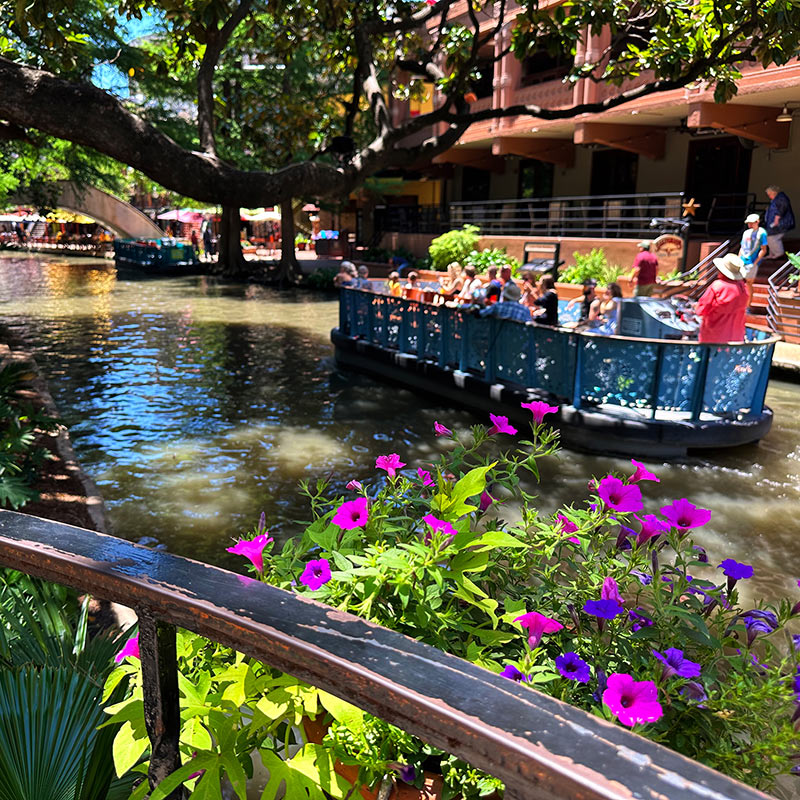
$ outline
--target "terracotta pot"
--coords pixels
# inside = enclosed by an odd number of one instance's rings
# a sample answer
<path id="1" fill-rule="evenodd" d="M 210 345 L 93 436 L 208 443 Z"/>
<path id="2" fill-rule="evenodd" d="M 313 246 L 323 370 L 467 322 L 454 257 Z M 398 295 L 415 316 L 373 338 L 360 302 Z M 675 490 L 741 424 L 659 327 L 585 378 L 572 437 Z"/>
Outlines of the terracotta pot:
<path id="1" fill-rule="evenodd" d="M 422 789 L 406 784 L 401 783 L 394 786 L 387 800 L 440 800 L 442 793 L 443 781 L 442 776 L 426 773 Z M 317 719 L 303 718 L 303 727 L 307 740 L 312 743 L 321 744 L 328 728 Z M 334 771 L 355 786 L 357 782 L 358 774 L 358 767 L 354 765 L 346 765 L 337 761 L 334 765 Z M 364 800 L 377 800 L 378 790 L 361 787 L 359 792 Z"/>

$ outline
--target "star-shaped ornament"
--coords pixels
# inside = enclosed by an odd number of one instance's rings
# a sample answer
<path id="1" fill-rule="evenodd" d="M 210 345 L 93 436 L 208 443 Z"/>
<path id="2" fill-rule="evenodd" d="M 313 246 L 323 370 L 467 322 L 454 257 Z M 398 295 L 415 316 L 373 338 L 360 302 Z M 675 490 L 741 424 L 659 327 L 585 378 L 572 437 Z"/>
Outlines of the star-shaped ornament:
<path id="1" fill-rule="evenodd" d="M 690 216 L 694 217 L 697 211 L 701 206 L 701 204 L 695 202 L 695 198 L 692 197 L 688 202 L 682 204 L 682 208 L 684 209 L 682 217 Z"/>

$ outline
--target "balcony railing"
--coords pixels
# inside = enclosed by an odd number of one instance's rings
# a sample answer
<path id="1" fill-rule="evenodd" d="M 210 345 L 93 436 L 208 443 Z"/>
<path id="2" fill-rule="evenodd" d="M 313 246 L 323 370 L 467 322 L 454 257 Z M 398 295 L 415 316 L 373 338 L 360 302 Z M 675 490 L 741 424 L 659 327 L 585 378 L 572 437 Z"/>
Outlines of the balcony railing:
<path id="1" fill-rule="evenodd" d="M 506 782 L 505 800 L 626 800 L 634 796 L 669 800 L 768 800 L 767 796 L 631 732 L 467 662 L 356 617 L 231 572 L 87 530 L 11 512 L 0 512 L 0 564 L 135 608 L 139 617 L 139 637 L 146 725 L 152 748 L 149 776 L 152 785 L 179 766 L 178 738 L 180 722 L 175 635 L 175 625 L 226 645 L 332 693 L 489 772 Z"/>

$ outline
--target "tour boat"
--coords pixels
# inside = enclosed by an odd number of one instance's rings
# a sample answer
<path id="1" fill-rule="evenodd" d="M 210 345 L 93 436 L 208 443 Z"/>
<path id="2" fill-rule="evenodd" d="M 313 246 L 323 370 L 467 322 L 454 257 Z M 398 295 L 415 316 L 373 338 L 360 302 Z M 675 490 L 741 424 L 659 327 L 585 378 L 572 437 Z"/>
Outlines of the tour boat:
<path id="1" fill-rule="evenodd" d="M 200 263 L 194 247 L 190 244 L 177 242 L 173 239 L 115 239 L 113 243 L 115 262 L 119 265 L 136 267 L 157 272 L 173 272 L 194 268 Z"/>
<path id="2" fill-rule="evenodd" d="M 464 309 L 426 301 L 431 293 L 421 292 L 413 300 L 356 288 L 340 291 L 340 320 L 332 335 L 338 364 L 433 396 L 445 403 L 465 407 L 485 416 L 490 412 L 504 415 L 524 431 L 531 415 L 519 404 L 540 398 L 560 408 L 553 422 L 560 428 L 563 445 L 574 449 L 661 458 L 682 457 L 690 450 L 737 446 L 758 442 L 770 429 L 773 413 L 764 403 L 776 337 L 766 330 L 748 328 L 744 342 L 721 344 L 698 343 L 694 324 L 680 319 L 667 301 L 638 299 L 623 300 L 619 330 L 623 334 L 612 336 L 475 315 Z"/>

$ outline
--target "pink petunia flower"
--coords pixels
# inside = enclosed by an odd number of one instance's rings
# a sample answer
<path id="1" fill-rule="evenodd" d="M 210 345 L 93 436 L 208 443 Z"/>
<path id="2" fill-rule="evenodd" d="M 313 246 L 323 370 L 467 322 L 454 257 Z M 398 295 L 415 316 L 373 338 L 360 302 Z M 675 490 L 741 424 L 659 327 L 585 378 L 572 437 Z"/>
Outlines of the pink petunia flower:
<path id="1" fill-rule="evenodd" d="M 675 527 L 685 531 L 686 530 L 700 527 L 708 522 L 711 516 L 711 511 L 707 509 L 699 508 L 686 499 L 682 498 L 675 501 L 670 505 L 660 508 L 661 512 L 666 519 Z"/>
<path id="2" fill-rule="evenodd" d="M 608 475 L 600 481 L 597 490 L 598 494 L 606 506 L 620 512 L 635 512 L 643 509 L 643 503 L 639 486 L 626 484 L 612 475 Z"/>
<path id="3" fill-rule="evenodd" d="M 658 536 L 664 533 L 668 530 L 668 525 L 661 520 L 655 515 L 650 514 L 641 516 L 634 515 L 634 519 L 641 524 L 641 528 L 636 537 L 636 544 L 640 547 L 646 544 L 649 540 Z"/>
<path id="4" fill-rule="evenodd" d="M 399 456 L 394 453 L 387 456 L 379 456 L 375 461 L 376 468 L 385 470 L 389 477 L 395 477 L 397 470 L 407 465 L 399 460 Z"/>
<path id="5" fill-rule="evenodd" d="M 551 406 L 545 402 L 541 401 L 534 401 L 529 403 L 521 403 L 521 408 L 530 410 L 533 416 L 533 421 L 537 424 L 541 424 L 545 415 L 548 414 L 558 412 L 558 406 Z"/>
<path id="6" fill-rule="evenodd" d="M 435 435 L 438 437 L 444 436 L 448 436 L 452 435 L 452 431 L 448 428 L 437 421 L 434 421 L 434 427 Z"/>
<path id="7" fill-rule="evenodd" d="M 578 531 L 578 526 L 572 522 L 562 514 L 558 514 L 557 518 L 557 522 L 560 526 L 561 529 L 564 534 L 570 534 Z M 571 535 L 568 540 L 573 543 L 580 544 L 579 538 Z"/>
<path id="8" fill-rule="evenodd" d="M 422 469 L 423 468 L 417 468 L 417 474 L 422 483 L 423 487 L 430 487 L 436 485 L 434 481 L 432 480 L 430 472 Z"/>
<path id="9" fill-rule="evenodd" d="M 563 625 L 555 619 L 547 617 L 537 612 L 529 612 L 514 619 L 524 628 L 528 630 L 528 643 L 530 648 L 533 649 L 537 647 L 542 637 L 546 633 L 553 633 L 563 628 Z"/>
<path id="10" fill-rule="evenodd" d="M 602 599 L 608 599 L 613 600 L 622 605 L 624 601 L 619 592 L 617 581 L 609 576 L 604 579 L 600 595 Z"/>
<path id="11" fill-rule="evenodd" d="M 345 530 L 349 530 L 366 525 L 369 517 L 368 512 L 368 502 L 366 497 L 360 497 L 350 501 L 344 502 L 337 510 L 332 519 L 332 523 Z"/>
<path id="12" fill-rule="evenodd" d="M 449 522 L 435 518 L 432 514 L 428 514 L 423 518 L 423 522 L 430 527 L 433 533 L 441 532 L 447 536 L 454 537 L 458 532 Z M 426 531 L 424 541 L 426 544 L 430 542 L 431 538 L 431 533 Z"/>
<path id="13" fill-rule="evenodd" d="M 346 488 L 351 491 L 361 491 L 363 487 L 361 483 L 357 480 L 353 479 L 346 484 Z"/>
<path id="14" fill-rule="evenodd" d="M 638 723 L 655 722 L 663 716 L 663 710 L 658 700 L 658 690 L 654 681 L 635 681 L 631 675 L 623 673 L 614 673 L 607 678 L 607 686 L 602 696 L 603 702 L 623 725 L 632 726 Z"/>
<path id="15" fill-rule="evenodd" d="M 517 429 L 510 425 L 508 417 L 500 415 L 495 415 L 490 413 L 489 416 L 493 425 L 488 431 L 488 435 L 494 435 L 498 433 L 506 433 L 512 435 L 517 434 Z"/>
<path id="16" fill-rule="evenodd" d="M 479 508 L 481 512 L 485 512 L 495 501 L 496 503 L 496 498 L 490 495 L 488 491 L 483 491 L 480 496 L 479 501 Z"/>
<path id="17" fill-rule="evenodd" d="M 117 654 L 114 659 L 116 663 L 121 663 L 126 657 L 130 657 L 140 659 L 139 638 L 138 632 L 136 635 L 128 639 L 122 649 Z"/>
<path id="18" fill-rule="evenodd" d="M 640 481 L 647 481 L 660 482 L 660 479 L 656 475 L 645 468 L 643 464 L 631 458 L 631 462 L 635 469 L 635 473 L 628 479 L 632 484 Z"/>
<path id="19" fill-rule="evenodd" d="M 330 565 L 327 559 L 323 558 L 315 560 L 309 561 L 300 577 L 300 582 L 313 591 L 317 590 L 331 579 L 331 574 Z"/>
<path id="20" fill-rule="evenodd" d="M 241 555 L 249 559 L 259 572 L 263 572 L 263 551 L 268 543 L 273 541 L 271 537 L 265 533 L 257 536 L 250 540 L 239 539 L 233 547 L 226 548 L 226 551 L 234 554 Z"/>

